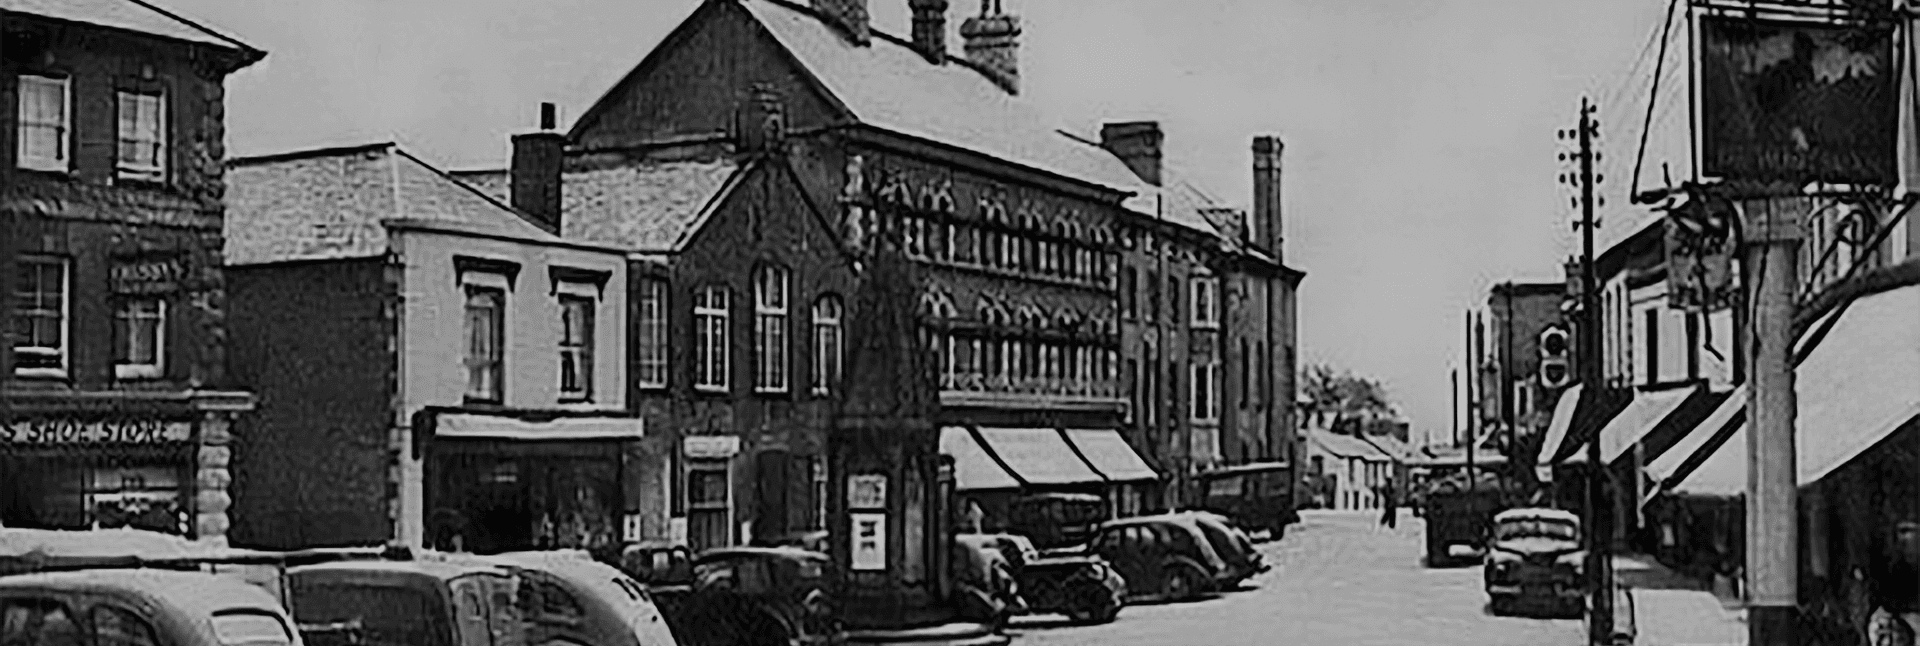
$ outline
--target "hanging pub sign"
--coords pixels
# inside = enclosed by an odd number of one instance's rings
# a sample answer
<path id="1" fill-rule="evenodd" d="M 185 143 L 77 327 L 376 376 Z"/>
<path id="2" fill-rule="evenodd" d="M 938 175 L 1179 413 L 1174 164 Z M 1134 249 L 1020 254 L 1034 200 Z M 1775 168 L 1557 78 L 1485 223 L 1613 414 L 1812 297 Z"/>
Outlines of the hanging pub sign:
<path id="1" fill-rule="evenodd" d="M 1897 77 L 1893 57 L 1893 29 L 1876 25 L 1772 21 L 1722 16 L 1704 16 L 1701 23 L 1700 76 L 1702 170 L 1706 175 L 1743 183 L 1787 183 L 1796 186 L 1811 182 L 1890 186 L 1896 181 Z"/>
<path id="2" fill-rule="evenodd" d="M 1736 244 L 1732 229 L 1739 214 L 1730 200 L 1694 190 L 1689 192 L 1684 202 L 1670 209 L 1664 219 L 1668 294 L 1671 308 L 1688 312 L 1715 312 L 1731 306 L 1734 299 L 1733 260 Z"/>
<path id="3" fill-rule="evenodd" d="M 188 268 L 184 257 L 177 255 L 167 256 L 143 256 L 114 258 L 110 266 L 109 275 L 112 292 L 118 294 L 152 294 L 178 291 L 187 278 Z"/>
<path id="4" fill-rule="evenodd" d="M 83 420 L 56 418 L 16 420 L 0 423 L 0 445 L 149 444 L 186 443 L 192 438 L 192 422 L 148 419 L 104 420 Z"/>

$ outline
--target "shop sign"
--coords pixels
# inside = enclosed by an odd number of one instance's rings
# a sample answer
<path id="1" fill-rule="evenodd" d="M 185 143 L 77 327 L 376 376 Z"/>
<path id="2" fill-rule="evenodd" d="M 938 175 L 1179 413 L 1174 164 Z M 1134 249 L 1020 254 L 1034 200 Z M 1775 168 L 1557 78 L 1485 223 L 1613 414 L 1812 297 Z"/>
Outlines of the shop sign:
<path id="1" fill-rule="evenodd" d="M 887 476 L 879 474 L 849 475 L 847 492 L 849 509 L 886 509 Z"/>
<path id="2" fill-rule="evenodd" d="M 122 294 L 148 294 L 178 291 L 182 283 L 186 281 L 188 270 L 184 258 L 175 256 L 160 258 L 128 258 L 118 259 L 110 266 L 110 280 L 112 292 Z"/>
<path id="3" fill-rule="evenodd" d="M 191 439 L 192 423 L 188 421 L 140 420 L 105 420 L 85 421 L 70 419 L 32 419 L 0 423 L 0 444 L 52 445 L 57 444 L 147 444 L 184 443 Z"/>
<path id="4" fill-rule="evenodd" d="M 736 436 L 691 436 L 683 438 L 683 451 L 686 457 L 700 459 L 729 459 L 740 452 L 740 438 Z"/>
<path id="5" fill-rule="evenodd" d="M 850 515 L 852 521 L 853 533 L 851 566 L 853 570 L 867 571 L 884 570 L 886 565 L 886 515 L 882 513 L 858 513 Z"/>

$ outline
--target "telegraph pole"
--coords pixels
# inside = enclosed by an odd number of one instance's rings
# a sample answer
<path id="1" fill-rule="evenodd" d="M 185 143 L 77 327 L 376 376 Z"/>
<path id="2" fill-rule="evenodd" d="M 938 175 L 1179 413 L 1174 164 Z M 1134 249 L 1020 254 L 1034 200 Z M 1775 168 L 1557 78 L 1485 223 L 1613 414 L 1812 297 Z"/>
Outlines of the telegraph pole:
<path id="1" fill-rule="evenodd" d="M 1477 433 L 1479 404 L 1476 395 L 1476 383 L 1478 379 L 1479 361 L 1474 350 L 1474 313 L 1469 309 L 1466 314 L 1465 345 L 1464 353 L 1466 357 L 1465 389 L 1467 394 L 1464 404 L 1466 437 L 1465 445 L 1466 453 L 1466 471 L 1468 491 L 1474 491 L 1477 485 L 1473 447 Z"/>
<path id="2" fill-rule="evenodd" d="M 1594 172 L 1594 163 L 1601 156 L 1594 149 L 1594 139 L 1598 137 L 1597 107 L 1583 97 L 1576 131 L 1558 133 L 1561 140 L 1574 139 L 1578 147 L 1577 152 L 1561 156 L 1577 162 L 1578 170 L 1571 177 L 1563 175 L 1562 182 L 1574 184 L 1580 194 L 1576 199 L 1582 216 L 1576 226 L 1582 233 L 1579 334 L 1577 334 L 1580 381 L 1583 385 L 1581 396 L 1591 403 L 1600 397 L 1603 377 L 1600 359 L 1602 348 L 1599 335 L 1601 324 L 1594 259 L 1595 185 L 1600 179 Z M 1587 438 L 1586 449 L 1588 475 L 1586 483 L 1588 561 L 1586 569 L 1591 579 L 1588 622 L 1590 645 L 1599 646 L 1613 643 L 1614 592 L 1610 545 L 1612 532 L 1605 483 L 1606 470 L 1599 449 L 1599 437 Z"/>
<path id="3" fill-rule="evenodd" d="M 1787 646 L 1796 644 L 1798 516 L 1796 459 L 1794 434 L 1797 406 L 1792 359 L 1792 332 L 1801 230 L 1798 218 L 1808 200 L 1789 198 L 1747 200 L 1744 226 L 1745 262 L 1752 284 L 1754 312 L 1751 342 L 1748 445 L 1750 466 L 1746 511 L 1749 645 L 1756 646 Z"/>

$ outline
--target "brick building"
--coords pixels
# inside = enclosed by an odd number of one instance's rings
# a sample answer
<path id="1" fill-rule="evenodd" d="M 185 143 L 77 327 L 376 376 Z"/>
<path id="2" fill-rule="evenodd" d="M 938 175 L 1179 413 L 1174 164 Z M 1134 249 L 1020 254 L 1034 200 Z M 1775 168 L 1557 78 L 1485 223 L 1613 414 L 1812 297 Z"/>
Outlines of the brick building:
<path id="1" fill-rule="evenodd" d="M 260 395 L 258 411 L 244 417 L 234 459 L 235 543 L 276 548 L 397 542 L 483 552 L 565 547 L 607 548 L 635 535 L 645 481 L 654 473 L 635 457 L 644 429 L 627 407 L 627 259 L 624 251 L 560 238 L 536 225 L 541 222 L 462 183 L 392 143 L 380 143 L 233 160 L 226 241 L 236 377 Z"/>
<path id="2" fill-rule="evenodd" d="M 223 543 L 229 526 L 228 464 L 233 416 L 254 404 L 227 375 L 226 289 L 221 272 L 224 110 L 224 83 L 227 76 L 264 58 L 264 53 L 228 36 L 140 2 L 107 0 L 83 3 L 5 3 L 0 10 L 0 162 L 0 311 L 7 312 L 6 339 L 0 351 L 0 525 L 67 529 L 131 525 Z"/>

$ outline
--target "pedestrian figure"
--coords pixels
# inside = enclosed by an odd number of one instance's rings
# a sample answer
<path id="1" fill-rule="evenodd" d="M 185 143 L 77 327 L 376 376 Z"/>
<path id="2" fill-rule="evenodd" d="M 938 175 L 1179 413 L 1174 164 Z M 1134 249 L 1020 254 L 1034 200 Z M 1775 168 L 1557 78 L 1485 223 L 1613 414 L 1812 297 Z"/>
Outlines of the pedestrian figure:
<path id="1" fill-rule="evenodd" d="M 1388 478 L 1386 482 L 1381 486 L 1379 496 L 1383 510 L 1383 515 L 1379 524 L 1391 529 L 1397 527 L 1397 506 L 1396 493 L 1392 479 Z"/>
<path id="2" fill-rule="evenodd" d="M 1894 523 L 1892 540 L 1881 550 L 1879 567 L 1875 568 L 1871 591 L 1874 608 L 1869 618 L 1868 635 L 1872 646 L 1913 646 L 1915 642 L 1915 623 L 1920 621 L 1920 524 L 1909 519 Z"/>

